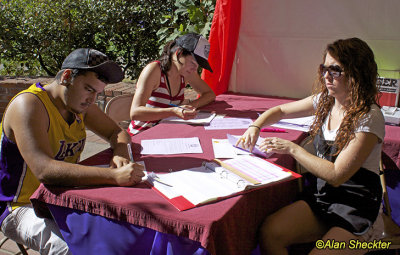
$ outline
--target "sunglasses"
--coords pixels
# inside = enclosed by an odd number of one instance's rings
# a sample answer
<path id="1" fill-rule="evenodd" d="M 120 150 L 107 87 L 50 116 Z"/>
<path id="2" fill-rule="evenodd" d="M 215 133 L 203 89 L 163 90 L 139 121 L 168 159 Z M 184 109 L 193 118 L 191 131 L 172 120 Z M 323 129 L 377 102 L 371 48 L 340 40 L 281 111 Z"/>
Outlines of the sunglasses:
<path id="1" fill-rule="evenodd" d="M 334 78 L 338 78 L 344 71 L 337 65 L 333 65 L 326 67 L 325 65 L 321 64 L 319 67 L 319 71 L 322 76 L 326 76 L 325 75 L 327 71 L 331 77 L 332 76 Z"/>

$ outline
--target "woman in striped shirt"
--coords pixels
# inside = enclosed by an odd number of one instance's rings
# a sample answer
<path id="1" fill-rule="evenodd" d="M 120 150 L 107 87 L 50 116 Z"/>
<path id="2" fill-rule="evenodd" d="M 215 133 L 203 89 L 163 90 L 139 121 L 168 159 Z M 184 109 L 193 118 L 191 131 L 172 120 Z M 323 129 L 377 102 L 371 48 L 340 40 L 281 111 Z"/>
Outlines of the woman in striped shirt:
<path id="1" fill-rule="evenodd" d="M 195 117 L 197 113 L 197 108 L 212 102 L 215 98 L 215 94 L 207 84 L 200 77 L 197 71 L 199 66 L 213 72 L 207 60 L 210 46 L 209 42 L 203 36 L 193 33 L 189 33 L 167 43 L 164 47 L 162 55 L 159 60 L 152 62 L 145 67 L 141 73 L 137 83 L 137 88 L 132 103 L 130 111 L 131 122 L 127 131 L 133 135 L 150 128 L 157 124 L 160 120 L 168 117 L 175 116 L 184 119 L 191 119 Z M 184 100 L 184 89 L 188 83 L 200 96 L 195 100 Z"/>

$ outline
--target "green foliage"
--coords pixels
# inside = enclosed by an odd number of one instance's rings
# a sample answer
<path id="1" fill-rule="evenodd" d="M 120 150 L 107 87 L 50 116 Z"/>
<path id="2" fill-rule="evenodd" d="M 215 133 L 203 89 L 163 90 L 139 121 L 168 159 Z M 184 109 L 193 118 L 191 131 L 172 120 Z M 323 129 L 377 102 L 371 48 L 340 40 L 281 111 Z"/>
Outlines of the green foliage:
<path id="1" fill-rule="evenodd" d="M 216 0 L 175 0 L 175 10 L 169 14 L 162 16 L 162 23 L 165 26 L 157 32 L 160 44 L 160 53 L 162 50 L 162 48 L 165 43 L 189 32 L 194 32 L 202 35 L 207 38 L 209 34 L 211 27 L 215 6 Z"/>
<path id="2" fill-rule="evenodd" d="M 215 0 L 176 0 L 174 4 L 172 0 L 163 1 L 155 0 L 53 0 L 0 0 L 0 66 L 0 75 L 55 75 L 60 68 L 63 60 L 73 49 L 86 47 L 95 48 L 105 53 L 111 58 L 117 61 L 124 69 L 127 76 L 133 79 L 137 78 L 143 67 L 151 60 L 157 58 L 159 54 L 158 49 L 169 39 L 188 32 L 196 32 L 208 36 L 214 10 Z"/>

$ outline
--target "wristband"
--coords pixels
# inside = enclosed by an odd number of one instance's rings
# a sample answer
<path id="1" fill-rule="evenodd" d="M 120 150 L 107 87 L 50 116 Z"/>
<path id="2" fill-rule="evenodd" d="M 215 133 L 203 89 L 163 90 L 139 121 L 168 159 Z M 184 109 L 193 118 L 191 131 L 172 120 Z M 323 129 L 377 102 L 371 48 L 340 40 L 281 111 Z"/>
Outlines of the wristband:
<path id="1" fill-rule="evenodd" d="M 249 125 L 249 128 L 252 127 L 258 128 L 260 131 L 261 129 L 259 126 L 255 125 Z"/>

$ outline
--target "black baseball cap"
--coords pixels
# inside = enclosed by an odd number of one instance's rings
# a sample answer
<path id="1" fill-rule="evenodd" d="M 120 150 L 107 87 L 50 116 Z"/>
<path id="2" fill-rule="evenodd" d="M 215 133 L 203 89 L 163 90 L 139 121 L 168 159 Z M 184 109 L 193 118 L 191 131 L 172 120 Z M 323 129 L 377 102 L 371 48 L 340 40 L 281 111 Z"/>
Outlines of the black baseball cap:
<path id="1" fill-rule="evenodd" d="M 65 59 L 62 65 L 61 69 L 80 69 L 93 71 L 107 79 L 109 83 L 116 83 L 122 81 L 124 77 L 124 73 L 120 66 L 116 63 L 108 58 L 105 54 L 97 50 L 88 48 L 79 48 L 70 53 Z"/>
<path id="2" fill-rule="evenodd" d="M 208 61 L 208 59 L 210 48 L 210 44 L 207 40 L 207 39 L 202 36 L 198 34 L 192 33 L 188 33 L 176 39 L 176 44 L 191 53 L 199 65 L 200 66 L 205 69 L 210 70 L 208 71 L 213 72 Z"/>

